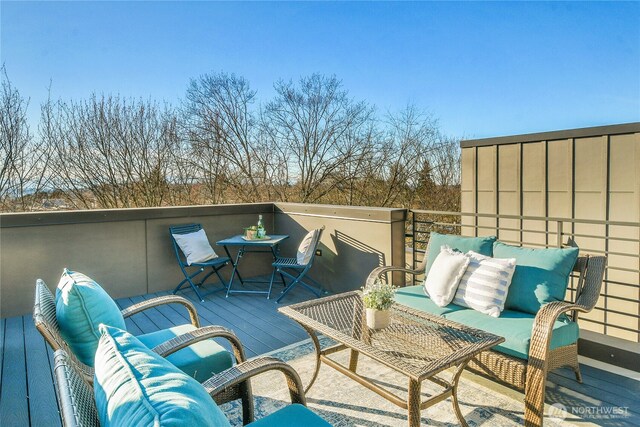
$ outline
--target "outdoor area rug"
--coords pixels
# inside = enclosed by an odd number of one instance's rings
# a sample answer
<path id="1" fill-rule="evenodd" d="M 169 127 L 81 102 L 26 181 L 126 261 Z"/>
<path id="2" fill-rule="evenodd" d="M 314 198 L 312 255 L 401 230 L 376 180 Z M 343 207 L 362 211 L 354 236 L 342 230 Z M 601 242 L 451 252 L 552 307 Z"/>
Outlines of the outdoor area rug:
<path id="1" fill-rule="evenodd" d="M 316 381 L 307 395 L 308 406 L 334 426 L 407 426 L 406 410 L 396 406 L 330 367 L 323 364 Z M 458 397 L 463 415 L 470 426 L 520 426 L 524 424 L 522 394 L 513 391 L 512 396 L 482 385 L 477 381 L 465 379 L 466 371 L 458 386 Z M 256 397 L 256 419 L 261 418 L 288 404 L 290 400 L 284 377 L 281 373 L 265 373 L 252 380 L 253 391 Z M 406 396 L 407 378 L 380 364 L 360 355 L 358 373 L 386 387 L 401 397 Z M 270 354 L 288 362 L 298 371 L 304 385 L 308 384 L 315 366 L 315 358 L 312 343 L 308 340 L 282 349 Z M 450 426 L 460 425 L 453 411 L 452 402 L 448 399 L 422 411 L 421 425 Z M 242 426 L 240 402 L 233 402 L 221 406 L 234 426 Z M 562 418 L 567 414 L 552 413 L 560 418 L 545 417 L 545 426 L 573 425 Z M 430 392 L 439 392 L 440 388 L 429 381 L 424 381 L 422 390 L 426 398 Z M 348 359 L 348 350 L 330 356 L 345 364 Z M 328 339 L 323 339 L 323 348 L 331 344 Z M 448 379 L 452 374 L 446 372 L 441 375 Z"/>

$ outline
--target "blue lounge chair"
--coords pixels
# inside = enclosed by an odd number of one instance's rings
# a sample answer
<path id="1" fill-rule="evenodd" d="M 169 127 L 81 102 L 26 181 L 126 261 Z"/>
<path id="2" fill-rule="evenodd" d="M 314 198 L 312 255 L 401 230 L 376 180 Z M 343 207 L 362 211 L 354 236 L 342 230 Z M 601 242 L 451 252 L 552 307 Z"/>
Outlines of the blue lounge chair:
<path id="1" fill-rule="evenodd" d="M 228 400 L 226 395 L 230 389 L 243 389 L 242 406 L 249 404 L 253 407 L 253 395 L 250 387 L 242 387 L 251 377 L 270 371 L 278 371 L 285 375 L 292 403 L 254 422 L 253 412 L 243 419 L 243 425 L 259 427 L 331 427 L 329 423 L 306 407 L 306 399 L 303 386 L 297 373 L 292 367 L 276 358 L 263 356 L 237 365 L 212 377 L 201 385 L 169 367 L 138 346 L 129 345 L 124 353 L 117 348 L 110 352 L 120 357 L 113 357 L 110 367 L 117 373 L 110 382 L 117 381 L 117 392 L 107 395 L 98 383 L 99 390 L 96 394 L 82 378 L 72 358 L 62 349 L 55 351 L 54 379 L 60 416 L 63 427 L 100 427 L 101 420 L 124 426 L 135 426 L 155 420 L 161 426 L 166 418 L 171 425 L 189 425 L 216 425 L 222 427 L 232 427 L 217 405 Z M 127 391 L 132 397 L 125 399 L 121 398 Z M 150 359 L 146 366 L 140 362 Z"/>

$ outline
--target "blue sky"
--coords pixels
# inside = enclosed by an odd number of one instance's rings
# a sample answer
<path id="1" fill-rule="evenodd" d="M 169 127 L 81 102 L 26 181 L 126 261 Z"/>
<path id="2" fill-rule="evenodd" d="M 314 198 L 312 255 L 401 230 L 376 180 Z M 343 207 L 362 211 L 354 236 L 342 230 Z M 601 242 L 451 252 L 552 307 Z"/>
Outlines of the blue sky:
<path id="1" fill-rule="evenodd" d="M 248 78 L 262 102 L 274 95 L 273 82 L 279 79 L 295 79 L 315 72 L 338 75 L 353 98 L 370 101 L 382 112 L 396 110 L 411 102 L 438 116 L 442 130 L 448 135 L 473 138 L 640 121 L 640 3 L 609 2 L 529 3 L 525 2 L 322 3 L 112 2 L 1 2 L 0 56 L 11 79 L 24 96 L 31 97 L 30 117 L 37 118 L 40 101 L 44 100 L 51 80 L 53 98 L 86 98 L 91 92 L 157 99 L 177 102 L 184 94 L 190 78 L 212 71 L 232 72 Z"/>

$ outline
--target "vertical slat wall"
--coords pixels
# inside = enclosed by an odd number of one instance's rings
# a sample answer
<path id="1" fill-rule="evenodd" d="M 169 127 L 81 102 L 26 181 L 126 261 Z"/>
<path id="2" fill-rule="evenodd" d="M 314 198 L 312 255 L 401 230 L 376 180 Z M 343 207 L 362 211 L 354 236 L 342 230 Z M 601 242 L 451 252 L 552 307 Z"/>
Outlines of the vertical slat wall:
<path id="1" fill-rule="evenodd" d="M 462 150 L 461 157 L 461 205 L 464 211 L 465 206 L 468 212 L 476 212 L 476 148 L 471 148 Z M 475 227 L 476 221 L 475 217 L 468 216 L 460 218 L 462 222 L 461 234 L 469 236 L 475 235 L 476 231 Z"/>
<path id="2" fill-rule="evenodd" d="M 546 148 L 547 142 L 545 141 L 522 145 L 522 174 L 521 178 L 522 192 L 522 215 L 546 217 L 546 176 L 545 172 L 547 167 Z M 522 229 L 527 230 L 522 233 L 522 241 L 534 245 L 546 245 L 546 235 L 542 233 L 535 233 L 546 231 L 546 223 L 541 221 L 523 220 L 522 225 Z M 521 160 L 516 158 L 516 162 Z"/>
<path id="3" fill-rule="evenodd" d="M 476 180 L 477 182 L 476 204 L 478 213 L 492 213 L 496 212 L 497 206 L 497 196 L 498 198 L 496 177 L 497 167 L 497 146 L 479 147 L 477 153 L 477 166 L 476 170 L 477 176 Z M 478 235 L 491 235 L 495 234 L 496 220 L 493 218 L 478 218 L 477 223 L 478 227 L 477 231 Z"/>
<path id="4" fill-rule="evenodd" d="M 561 140 L 552 140 L 547 143 L 547 215 L 550 217 L 563 218 L 573 218 L 573 139 L 563 139 Z M 550 244 L 557 241 L 558 237 L 555 229 L 550 225 L 548 238 Z M 566 223 L 562 225 L 564 230 L 572 230 L 572 223 Z"/>
<path id="5" fill-rule="evenodd" d="M 640 223 L 640 123 L 628 124 L 467 141 L 462 141 L 462 212 L 606 221 L 618 221 Z M 585 329 L 640 343 L 640 250 L 640 227 L 564 222 L 562 226 L 564 243 L 573 238 L 583 252 L 607 253 L 609 264 L 601 297 L 595 310 L 583 317 L 582 325 Z M 558 225 L 555 221 L 483 218 L 462 215 L 463 235 L 497 234 L 501 240 L 532 246 L 556 246 Z M 476 224 L 478 228 L 463 226 Z"/>
<path id="6" fill-rule="evenodd" d="M 517 144 L 513 144 L 498 147 L 498 172 L 497 183 L 501 183 L 498 187 L 498 211 L 506 215 L 520 215 L 522 199 L 521 182 L 521 166 L 520 162 L 513 162 L 512 158 L 519 158 L 521 154 L 521 146 Z M 497 220 L 500 238 L 505 242 L 512 241 L 518 241 L 522 238 L 520 230 L 521 228 L 521 221 L 517 219 L 511 219 L 501 218 Z"/>
<path id="7" fill-rule="evenodd" d="M 589 138 L 579 138 L 574 141 L 574 200 L 573 207 L 574 211 L 573 218 L 595 220 L 607 220 L 606 210 L 607 198 L 607 166 L 608 162 L 607 135 Z M 582 317 L 595 321 L 590 323 L 589 329 L 596 332 L 605 333 L 605 326 L 607 319 L 606 309 L 609 300 L 605 297 L 599 299 L 595 309 Z M 581 236 L 576 238 L 576 242 L 583 252 L 606 251 L 606 240 Z M 606 225 L 582 224 L 574 224 L 574 233 L 582 235 L 606 236 Z M 607 283 L 605 282 L 602 294 L 607 295 Z"/>
<path id="8" fill-rule="evenodd" d="M 633 338 L 633 333 L 618 329 L 616 325 L 629 323 L 627 313 L 640 313 L 640 287 L 634 287 L 629 284 L 639 283 L 638 274 L 627 270 L 640 270 L 640 228 L 632 229 L 611 225 L 608 230 L 608 235 L 616 238 L 608 240 L 609 266 L 607 273 L 607 294 L 610 296 L 608 306 L 611 310 L 607 312 L 607 322 L 610 326 L 608 333 L 617 336 Z M 607 209 L 609 220 L 614 221 L 638 221 L 640 217 L 640 134 L 629 134 L 609 136 L 609 163 L 616 166 L 609 168 L 609 197 Z M 635 327 L 640 330 L 640 318 Z"/>

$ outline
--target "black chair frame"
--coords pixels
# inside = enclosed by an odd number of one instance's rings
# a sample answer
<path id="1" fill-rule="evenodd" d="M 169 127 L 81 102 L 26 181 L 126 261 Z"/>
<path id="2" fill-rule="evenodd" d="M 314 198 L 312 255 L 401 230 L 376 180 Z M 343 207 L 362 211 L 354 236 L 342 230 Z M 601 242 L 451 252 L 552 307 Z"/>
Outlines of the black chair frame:
<path id="1" fill-rule="evenodd" d="M 270 292 L 273 285 L 275 274 L 279 273 L 285 283 L 285 287 L 282 291 L 280 296 L 275 300 L 278 304 L 295 286 L 300 285 L 318 297 L 325 293 L 323 286 L 312 278 L 306 275 L 313 265 L 315 254 L 323 233 L 325 226 L 322 226 L 319 230 L 317 237 L 311 244 L 309 250 L 313 252 L 307 264 L 298 264 L 297 258 L 291 258 L 277 257 L 272 265 L 274 269 L 272 273 L 269 291 Z M 310 284 L 303 282 L 303 278 L 314 284 L 319 290 L 314 289 Z M 292 281 L 286 286 L 285 277 Z"/>

